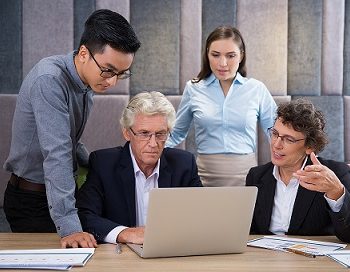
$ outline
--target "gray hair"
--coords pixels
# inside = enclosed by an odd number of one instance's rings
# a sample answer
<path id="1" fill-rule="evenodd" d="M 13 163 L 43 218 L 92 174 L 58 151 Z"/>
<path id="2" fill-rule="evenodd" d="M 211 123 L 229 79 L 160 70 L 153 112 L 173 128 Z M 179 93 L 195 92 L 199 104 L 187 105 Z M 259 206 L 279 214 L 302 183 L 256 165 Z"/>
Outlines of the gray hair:
<path id="1" fill-rule="evenodd" d="M 129 102 L 127 106 L 124 110 L 122 116 L 120 120 L 120 124 L 125 128 L 130 128 L 134 123 L 135 116 L 138 114 L 150 115 L 154 115 L 158 114 L 163 115 L 167 118 L 167 122 L 169 131 L 171 131 L 175 123 L 176 113 L 174 108 L 170 101 L 161 93 L 154 91 L 149 92 L 143 92 L 138 94 L 132 98 Z"/>

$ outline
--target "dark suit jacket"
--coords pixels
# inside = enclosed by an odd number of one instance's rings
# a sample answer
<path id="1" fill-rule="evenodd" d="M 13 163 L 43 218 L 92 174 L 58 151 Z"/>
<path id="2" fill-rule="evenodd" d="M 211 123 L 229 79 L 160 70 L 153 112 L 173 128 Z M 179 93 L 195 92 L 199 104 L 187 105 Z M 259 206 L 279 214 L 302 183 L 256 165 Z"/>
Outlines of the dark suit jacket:
<path id="1" fill-rule="evenodd" d="M 331 169 L 345 186 L 345 200 L 341 210 L 337 213 L 333 213 L 324 197 L 324 193 L 311 191 L 299 186 L 294 205 L 289 228 L 287 234 L 292 235 L 336 235 L 341 241 L 350 242 L 350 197 L 349 193 L 350 185 L 350 167 L 344 163 L 318 158 L 321 163 Z M 269 230 L 270 225 L 276 185 L 276 180 L 273 175 L 273 165 L 271 162 L 264 165 L 255 167 L 250 170 L 245 181 L 247 186 L 257 186 L 258 190 L 258 194 L 253 217 L 251 229 L 251 233 L 256 234 L 272 234 Z M 312 164 L 310 157 L 307 162 L 307 165 Z"/>
<path id="2" fill-rule="evenodd" d="M 84 230 L 93 234 L 100 243 L 111 230 L 120 225 L 131 227 L 136 226 L 135 182 L 134 171 L 131 156 L 129 150 L 129 143 L 126 143 L 124 147 L 119 147 L 101 150 L 91 153 L 89 161 L 89 171 L 86 182 L 79 191 L 77 199 L 77 206 L 80 219 Z M 202 186 L 198 173 L 197 167 L 194 156 L 189 152 L 177 149 L 165 148 L 161 156 L 158 183 L 158 187 L 189 187 Z"/>

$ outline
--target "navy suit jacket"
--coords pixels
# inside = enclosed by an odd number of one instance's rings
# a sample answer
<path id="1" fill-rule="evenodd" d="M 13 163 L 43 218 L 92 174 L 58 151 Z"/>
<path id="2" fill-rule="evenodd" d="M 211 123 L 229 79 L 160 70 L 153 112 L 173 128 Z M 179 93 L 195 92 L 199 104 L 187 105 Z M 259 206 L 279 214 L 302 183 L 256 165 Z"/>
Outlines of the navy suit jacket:
<path id="1" fill-rule="evenodd" d="M 131 227 L 136 227 L 135 179 L 133 166 L 128 142 L 123 147 L 119 147 L 100 150 L 91 153 L 89 160 L 89 171 L 86 182 L 79 191 L 77 198 L 77 203 L 78 213 L 84 230 L 93 234 L 98 242 L 102 242 L 103 240 L 111 230 L 120 225 Z M 175 187 L 191 187 L 202 186 L 198 175 L 198 171 L 194 156 L 190 153 L 179 149 L 165 148 L 160 158 L 160 165 L 158 183 L 158 188 Z"/>
<path id="2" fill-rule="evenodd" d="M 345 188 L 345 198 L 344 203 L 340 211 L 336 213 L 331 210 L 325 198 L 323 193 L 308 190 L 299 185 L 293 209 L 289 228 L 286 234 L 293 235 L 336 235 L 341 241 L 350 242 L 350 197 L 349 193 L 350 187 L 350 168 L 347 164 L 330 160 L 326 160 L 318 158 L 321 163 L 332 170 L 343 184 Z M 272 234 L 269 230 L 274 200 L 276 185 L 276 180 L 273 175 L 273 169 L 274 165 L 271 162 L 264 165 L 255 167 L 250 170 L 245 181 L 247 186 L 257 186 L 258 192 L 251 229 L 251 234 Z M 313 164 L 309 158 L 306 165 Z"/>

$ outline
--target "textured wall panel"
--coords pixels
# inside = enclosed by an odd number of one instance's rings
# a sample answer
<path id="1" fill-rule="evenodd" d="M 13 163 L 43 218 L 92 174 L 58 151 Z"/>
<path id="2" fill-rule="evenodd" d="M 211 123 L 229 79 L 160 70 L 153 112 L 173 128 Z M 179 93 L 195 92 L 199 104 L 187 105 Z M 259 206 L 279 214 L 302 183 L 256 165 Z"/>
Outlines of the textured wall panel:
<path id="1" fill-rule="evenodd" d="M 131 22 L 135 29 L 142 44 L 141 48 L 138 53 L 133 68 L 134 75 L 131 79 L 131 86 L 130 90 L 132 94 L 145 90 L 157 90 L 167 94 L 177 94 L 179 90 L 179 62 L 180 58 L 179 53 L 180 46 L 179 42 L 181 0 L 159 0 L 147 1 L 146 5 L 144 0 L 134 0 L 130 2 L 131 6 Z"/>
<path id="2" fill-rule="evenodd" d="M 270 145 L 269 140 L 266 135 L 260 127 L 259 126 L 258 133 L 258 163 L 259 165 L 264 164 L 270 161 L 271 161 L 270 152 Z M 278 106 L 280 103 L 290 102 L 291 98 L 290 96 L 275 96 L 273 97 Z"/>
<path id="3" fill-rule="evenodd" d="M 120 14 L 124 17 L 129 21 L 130 19 L 130 0 L 96 0 L 96 9 L 109 9 L 114 11 Z"/>
<path id="4" fill-rule="evenodd" d="M 350 1 L 345 1 L 345 16 L 344 37 L 344 70 L 343 74 L 344 78 L 343 85 L 343 94 L 346 95 L 350 95 Z"/>
<path id="5" fill-rule="evenodd" d="M 80 42 L 81 36 L 84 30 L 84 24 L 86 20 L 91 14 L 95 9 L 95 0 L 74 0 L 74 49 L 78 49 L 79 44 Z"/>
<path id="6" fill-rule="evenodd" d="M 323 25 L 322 48 L 322 78 L 321 82 L 322 92 L 323 95 L 342 95 L 343 83 L 343 56 L 344 34 L 344 14 L 345 5 L 344 0 L 323 0 Z"/>
<path id="7" fill-rule="evenodd" d="M 40 0 L 27 0 L 23 2 L 23 76 L 24 78 L 31 68 L 41 59 L 50 55 L 65 54 L 73 50 L 73 0 L 58 0 L 54 1 Z"/>
<path id="8" fill-rule="evenodd" d="M 12 1 L 2 1 L 0 11 L 0 31 L 1 35 L 0 50 L 0 67 L 2 67 L 0 75 L 0 82 L 1 84 L 0 93 L 18 93 L 22 79 L 22 1 L 18 0 Z"/>
<path id="9" fill-rule="evenodd" d="M 10 173 L 4 170 L 2 166 L 7 158 L 10 150 L 10 146 L 12 134 L 12 121 L 15 109 L 16 102 L 17 96 L 13 95 L 2 94 L 0 97 L 0 130 L 1 134 L 0 141 L 0 196 L 0 209 L 3 205 L 3 201 L 4 193 L 7 183 L 9 179 Z"/>
<path id="10" fill-rule="evenodd" d="M 130 22 L 130 1 L 128 0 L 96 0 L 96 9 L 109 9 L 114 11 L 120 14 L 124 17 Z M 130 83 L 130 79 L 125 79 L 127 80 L 119 80 L 116 86 L 109 89 L 106 93 L 107 94 L 129 94 Z"/>
<path id="11" fill-rule="evenodd" d="M 201 42 L 202 18 L 201 14 L 202 10 L 202 0 L 181 0 L 181 18 L 180 41 L 180 93 L 182 93 L 186 82 L 194 77 L 199 73 L 201 65 Z"/>
<path id="12" fill-rule="evenodd" d="M 328 136 L 329 143 L 324 150 L 319 155 L 325 158 L 341 161 L 344 161 L 344 109 L 343 100 L 342 96 L 308 96 L 303 98 L 305 98 L 311 101 L 318 109 L 322 111 L 325 117 L 326 121 L 326 126 L 325 130 Z M 297 97 L 292 97 L 293 100 L 301 97 L 295 96 Z"/>
<path id="13" fill-rule="evenodd" d="M 293 95 L 320 95 L 321 79 L 321 57 L 322 35 L 322 1 L 316 0 L 303 1 L 295 0 L 289 0 L 288 5 L 288 85 L 288 94 Z"/>
<path id="14" fill-rule="evenodd" d="M 169 95 L 168 94 L 167 99 L 170 101 L 174 107 L 177 112 L 177 110 L 179 105 L 181 101 L 181 96 L 179 95 Z M 184 143 L 180 143 L 177 147 L 177 148 L 184 149 L 185 149 L 185 142 L 187 141 L 182 142 Z"/>
<path id="15" fill-rule="evenodd" d="M 344 137 L 345 145 L 344 143 L 345 154 L 345 158 L 344 158 L 347 163 L 350 163 L 350 96 L 344 96 Z"/>
<path id="16" fill-rule="evenodd" d="M 125 140 L 122 134 L 121 126 L 119 122 L 123 111 L 129 100 L 129 96 L 125 95 L 98 95 L 94 97 L 94 104 L 83 134 L 80 140 L 85 144 L 89 151 L 93 151 L 99 149 L 112 147 L 125 144 Z"/>
<path id="17" fill-rule="evenodd" d="M 206 37 L 217 27 L 223 25 L 229 25 L 236 26 L 236 0 L 220 0 L 220 3 L 216 0 L 202 0 L 202 43 L 204 48 Z"/>
<path id="18" fill-rule="evenodd" d="M 237 0 L 237 27 L 241 32 L 245 40 L 247 53 L 247 65 L 248 77 L 252 77 L 264 82 L 267 87 L 273 95 L 287 95 L 287 57 L 288 25 L 288 0 L 261 0 L 258 5 L 255 0 Z M 252 14 L 254 14 L 254 18 L 252 21 Z"/>

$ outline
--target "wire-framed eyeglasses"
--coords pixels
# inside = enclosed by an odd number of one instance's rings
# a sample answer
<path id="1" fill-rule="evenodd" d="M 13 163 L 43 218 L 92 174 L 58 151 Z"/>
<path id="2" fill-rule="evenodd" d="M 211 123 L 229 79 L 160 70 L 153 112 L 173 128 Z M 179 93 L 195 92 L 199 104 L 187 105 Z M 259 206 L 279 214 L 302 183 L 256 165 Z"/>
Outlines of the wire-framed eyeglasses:
<path id="1" fill-rule="evenodd" d="M 300 139 L 296 139 L 292 136 L 288 135 L 281 136 L 277 130 L 272 127 L 268 129 L 269 134 L 271 139 L 271 141 L 277 141 L 278 138 L 280 138 L 283 144 L 291 145 L 297 143 L 299 141 L 305 140 L 305 138 Z"/>
<path id="2" fill-rule="evenodd" d="M 130 70 L 123 71 L 121 72 L 117 72 L 117 73 L 112 70 L 108 68 L 103 68 L 96 60 L 90 50 L 86 47 L 89 52 L 90 55 L 96 64 L 99 68 L 101 72 L 100 75 L 103 78 L 111 78 L 115 76 L 117 76 L 118 79 L 125 79 L 129 78 L 132 74 Z"/>
<path id="3" fill-rule="evenodd" d="M 167 140 L 169 133 L 170 132 L 154 132 L 144 131 L 135 133 L 132 129 L 133 128 L 129 128 L 129 129 L 133 134 L 136 137 L 140 140 L 143 141 L 149 141 L 152 137 L 154 134 L 155 136 L 156 141 L 164 142 Z"/>

